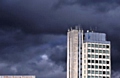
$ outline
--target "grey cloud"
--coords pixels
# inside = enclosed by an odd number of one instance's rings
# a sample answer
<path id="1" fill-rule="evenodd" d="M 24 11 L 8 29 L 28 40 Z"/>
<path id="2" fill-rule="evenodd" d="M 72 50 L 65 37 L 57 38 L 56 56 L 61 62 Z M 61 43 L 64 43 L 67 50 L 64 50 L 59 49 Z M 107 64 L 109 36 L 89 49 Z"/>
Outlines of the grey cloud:
<path id="1" fill-rule="evenodd" d="M 81 7 L 83 6 L 89 8 L 87 7 L 92 7 L 90 8 L 94 7 L 94 9 L 100 12 L 106 12 L 110 10 L 114 9 L 119 6 L 120 1 L 118 0 L 98 0 L 100 1 L 96 0 L 57 0 L 59 1 L 55 4 L 54 8 L 57 9 L 58 9 L 64 6 L 78 5 Z"/>
<path id="2" fill-rule="evenodd" d="M 107 33 L 107 39 L 111 41 L 112 47 L 112 70 L 117 71 L 119 71 L 119 60 L 116 58 L 119 58 L 119 50 L 120 52 L 119 45 L 120 47 L 119 42 L 120 37 L 119 33 L 120 25 L 119 19 L 120 21 L 120 12 L 119 1 L 117 0 L 100 0 L 99 2 L 92 0 L 61 0 L 30 0 L 0 0 L 0 53 L 0 61 L 1 63 L 5 63 L 9 64 L 6 67 L 6 71 L 0 73 L 1 74 L 11 74 L 15 73 L 17 74 L 19 73 L 24 74 L 32 74 L 32 69 L 27 69 L 26 67 L 30 68 L 34 68 L 34 72 L 38 74 L 39 71 L 44 70 L 35 63 L 25 64 L 25 62 L 26 62 L 35 58 L 37 58 L 33 61 L 38 61 L 38 62 L 42 60 L 38 55 L 48 54 L 49 59 L 53 64 L 57 66 L 61 66 L 63 70 L 59 70 L 62 71 L 66 71 L 66 33 L 67 29 L 78 24 L 80 24 L 82 28 L 86 30 L 91 28 L 99 32 L 103 32 Z M 27 71 L 29 72 L 27 73 L 22 73 L 22 67 Z M 52 72 L 51 76 L 60 76 L 57 74 L 53 74 Z M 65 72 L 59 72 L 64 76 L 65 76 Z M 15 72 L 16 68 L 18 72 L 18 73 Z M 54 8 L 58 8 L 55 11 Z M 7 73 L 7 70 L 11 70 L 9 71 Z M 36 66 L 36 68 L 33 67 Z M 39 70 L 38 72 L 37 69 Z"/>

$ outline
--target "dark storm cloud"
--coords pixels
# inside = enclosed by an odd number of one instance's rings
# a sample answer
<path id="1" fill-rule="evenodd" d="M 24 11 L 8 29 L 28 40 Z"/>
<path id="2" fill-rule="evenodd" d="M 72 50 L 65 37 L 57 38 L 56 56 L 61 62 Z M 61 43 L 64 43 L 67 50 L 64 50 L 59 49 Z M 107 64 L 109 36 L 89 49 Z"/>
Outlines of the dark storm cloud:
<path id="1" fill-rule="evenodd" d="M 54 8 L 57 8 L 55 9 L 62 7 L 62 6 L 71 5 L 69 6 L 74 5 L 80 5 L 81 8 L 83 6 L 88 7 L 95 8 L 96 10 L 100 12 L 104 12 L 108 11 L 112 9 L 115 9 L 118 5 L 119 7 L 120 1 L 118 0 L 57 0 L 59 1 L 55 4 Z"/>
<path id="2" fill-rule="evenodd" d="M 1 30 L 0 41 L 1 45 L 0 54 L 0 68 L 1 72 L 0 74 L 5 75 L 28 75 L 26 74 L 36 75 L 37 77 L 38 78 L 46 78 L 50 77 L 51 78 L 57 78 L 61 77 L 65 78 L 66 74 L 65 69 L 65 57 L 63 56 L 67 53 L 65 51 L 66 49 L 66 44 L 65 46 L 66 40 L 66 36 L 62 35 L 56 36 L 58 35 L 51 35 L 43 34 L 45 35 L 39 34 L 29 34 L 29 35 L 22 32 L 23 31 L 18 30 L 11 32 Z M 46 75 L 43 74 L 47 73 L 46 74 Z M 6 46 L 1 46 L 4 45 Z M 60 74 L 61 76 L 58 75 Z M 57 55 L 56 53 L 57 51 Z M 62 55 L 63 53 L 64 55 Z M 57 60 L 58 59 L 60 60 Z"/>
<path id="3" fill-rule="evenodd" d="M 33 74 L 38 75 L 36 76 L 40 78 L 42 77 L 49 78 L 47 77 L 58 78 L 64 78 L 66 73 L 64 72 L 66 68 L 66 37 L 66 33 L 67 29 L 73 26 L 80 24 L 83 29 L 94 29 L 94 30 L 107 33 L 107 39 L 111 41 L 112 47 L 112 70 L 114 70 L 114 73 L 119 73 L 120 69 L 119 70 L 120 62 L 118 59 L 120 54 L 119 43 L 120 36 L 119 34 L 120 24 L 119 19 L 120 21 L 120 11 L 119 0 L 66 0 L 0 0 L 0 54 L 0 66 L 1 72 L 0 74 Z M 48 57 L 47 63 L 45 59 L 46 58 L 47 58 Z M 23 67 L 24 70 L 20 69 Z M 57 69 L 59 71 L 54 71 Z M 43 58 L 42 56 L 44 56 L 44 60 Z M 6 69 L 3 71 L 1 70 Z"/>

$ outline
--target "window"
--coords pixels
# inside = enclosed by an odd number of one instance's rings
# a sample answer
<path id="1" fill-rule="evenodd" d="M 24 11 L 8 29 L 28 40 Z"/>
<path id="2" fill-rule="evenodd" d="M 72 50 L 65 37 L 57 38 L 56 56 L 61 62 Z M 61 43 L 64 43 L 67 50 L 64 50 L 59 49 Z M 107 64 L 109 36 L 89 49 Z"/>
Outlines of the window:
<path id="1" fill-rule="evenodd" d="M 84 49 L 84 53 L 86 53 L 86 49 Z"/>
<path id="2" fill-rule="evenodd" d="M 102 66 L 99 66 L 99 69 L 102 69 Z"/>
<path id="3" fill-rule="evenodd" d="M 99 66 L 95 65 L 95 69 L 98 69 L 98 67 Z"/>
<path id="4" fill-rule="evenodd" d="M 84 63 L 86 63 L 86 60 L 84 60 Z"/>
<path id="5" fill-rule="evenodd" d="M 99 58 L 102 58 L 101 54 L 100 56 L 99 54 Z"/>
<path id="6" fill-rule="evenodd" d="M 84 65 L 84 69 L 86 69 L 86 65 Z"/>
<path id="7" fill-rule="evenodd" d="M 99 61 L 100 65 L 102 62 L 100 59 Z"/>
<path id="8" fill-rule="evenodd" d="M 92 63 L 94 63 L 94 60 L 92 60 Z"/>
<path id="9" fill-rule="evenodd" d="M 98 58 L 98 55 L 95 55 L 95 58 Z"/>
<path id="10" fill-rule="evenodd" d="M 95 63 L 98 63 L 98 60 L 95 60 Z"/>
<path id="11" fill-rule="evenodd" d="M 103 55 L 103 58 L 105 58 L 105 55 Z"/>
<path id="12" fill-rule="evenodd" d="M 88 70 L 88 74 L 90 74 L 90 70 Z"/>
<path id="13" fill-rule="evenodd" d="M 94 44 L 92 44 L 92 47 L 94 47 Z"/>
<path id="14" fill-rule="evenodd" d="M 106 56 L 107 59 L 109 59 L 109 56 Z"/>
<path id="15" fill-rule="evenodd" d="M 90 78 L 90 76 L 87 77 Z"/>
<path id="16" fill-rule="evenodd" d="M 95 44 L 95 47 L 98 48 L 98 44 Z"/>
<path id="17" fill-rule="evenodd" d="M 94 78 L 94 76 L 91 76 L 91 78 Z"/>
<path id="18" fill-rule="evenodd" d="M 90 49 L 88 49 L 88 52 L 90 52 Z"/>
<path id="19" fill-rule="evenodd" d="M 109 54 L 109 52 L 110 51 L 106 50 L 106 53 Z"/>
<path id="20" fill-rule="evenodd" d="M 105 71 L 103 71 L 103 74 L 105 74 Z"/>
<path id="21" fill-rule="evenodd" d="M 106 74 L 109 75 L 109 71 L 108 70 Z"/>
<path id="22" fill-rule="evenodd" d="M 88 44 L 88 47 L 90 47 L 90 44 Z"/>
<path id="23" fill-rule="evenodd" d="M 107 64 L 109 64 L 109 61 L 107 61 Z"/>
<path id="24" fill-rule="evenodd" d="M 93 59 L 94 57 L 94 55 L 90 55 L 92 56 Z"/>
<path id="25" fill-rule="evenodd" d="M 92 52 L 94 52 L 93 48 L 91 51 Z"/>
<path id="26" fill-rule="evenodd" d="M 95 53 L 98 53 L 98 50 L 95 50 Z"/>
<path id="27" fill-rule="evenodd" d="M 99 74 L 102 74 L 102 71 L 99 71 Z"/>
<path id="28" fill-rule="evenodd" d="M 106 45 L 106 48 L 109 48 L 109 45 Z"/>
<path id="29" fill-rule="evenodd" d="M 90 54 L 88 54 L 88 57 L 90 57 Z"/>
<path id="30" fill-rule="evenodd" d="M 106 63 L 103 59 L 103 64 L 107 64 Z"/>
<path id="31" fill-rule="evenodd" d="M 102 45 L 99 45 L 99 48 L 102 48 Z"/>
<path id="32" fill-rule="evenodd" d="M 103 66 L 103 69 L 105 69 L 105 66 Z"/>
<path id="33" fill-rule="evenodd" d="M 94 65 L 92 65 L 92 68 L 94 68 Z"/>
<path id="34" fill-rule="evenodd" d="M 106 53 L 105 49 L 104 51 L 103 49 L 103 53 Z"/>
<path id="35" fill-rule="evenodd" d="M 88 60 L 88 63 L 90 63 L 90 60 Z"/>
<path id="36" fill-rule="evenodd" d="M 105 78 L 105 76 L 102 77 Z"/>
<path id="37" fill-rule="evenodd" d="M 109 66 L 107 66 L 107 69 L 109 69 Z"/>
<path id="38" fill-rule="evenodd" d="M 94 74 L 94 71 L 92 69 L 92 74 Z"/>
<path id="39" fill-rule="evenodd" d="M 86 58 L 86 55 L 84 55 L 84 58 Z"/>
<path id="40" fill-rule="evenodd" d="M 99 76 L 99 78 L 102 78 L 102 76 Z"/>
<path id="41" fill-rule="evenodd" d="M 98 74 L 98 71 L 95 71 L 95 74 Z"/>
<path id="42" fill-rule="evenodd" d="M 105 48 L 105 45 L 103 45 L 103 48 Z"/>
<path id="43" fill-rule="evenodd" d="M 84 44 L 84 47 L 86 47 L 86 44 Z"/>
<path id="44" fill-rule="evenodd" d="M 90 68 L 90 65 L 88 65 L 88 68 Z"/>
<path id="45" fill-rule="evenodd" d="M 102 50 L 99 50 L 99 53 L 102 53 Z"/>
<path id="46" fill-rule="evenodd" d="M 98 78 L 98 76 L 95 76 L 95 78 Z"/>

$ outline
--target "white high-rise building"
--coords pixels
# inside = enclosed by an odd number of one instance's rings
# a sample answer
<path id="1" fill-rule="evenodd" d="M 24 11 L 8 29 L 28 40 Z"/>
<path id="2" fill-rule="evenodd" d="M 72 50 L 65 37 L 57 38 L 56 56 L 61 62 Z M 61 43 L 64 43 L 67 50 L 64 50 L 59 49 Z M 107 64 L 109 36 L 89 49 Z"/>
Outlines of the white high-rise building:
<path id="1" fill-rule="evenodd" d="M 94 31 L 90 32 L 88 31 L 84 33 L 83 30 L 81 30 L 77 28 L 76 29 L 72 29 L 68 30 L 67 35 L 67 78 L 111 78 L 111 53 L 110 49 L 111 49 L 110 43 L 111 42 L 106 40 L 106 34 L 104 33 L 92 32 Z"/>

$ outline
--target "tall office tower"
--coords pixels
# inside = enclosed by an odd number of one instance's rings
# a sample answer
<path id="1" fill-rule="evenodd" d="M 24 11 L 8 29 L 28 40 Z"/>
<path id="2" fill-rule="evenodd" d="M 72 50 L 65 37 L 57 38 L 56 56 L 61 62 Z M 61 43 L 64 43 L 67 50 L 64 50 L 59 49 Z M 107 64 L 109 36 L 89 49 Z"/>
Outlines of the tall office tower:
<path id="1" fill-rule="evenodd" d="M 106 41 L 106 35 L 105 33 L 91 32 L 88 31 L 84 33 L 83 30 L 76 28 L 74 29 L 72 29 L 68 30 L 67 35 L 67 78 L 111 78 L 111 62 L 110 41 Z"/>

